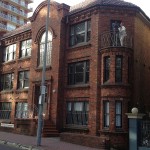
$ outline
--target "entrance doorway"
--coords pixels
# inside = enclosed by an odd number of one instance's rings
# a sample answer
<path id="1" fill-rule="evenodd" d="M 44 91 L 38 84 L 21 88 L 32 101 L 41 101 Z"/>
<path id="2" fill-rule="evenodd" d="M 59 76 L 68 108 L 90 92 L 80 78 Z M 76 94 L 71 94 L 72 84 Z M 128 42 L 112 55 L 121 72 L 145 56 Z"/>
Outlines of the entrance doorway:
<path id="1" fill-rule="evenodd" d="M 50 96 L 49 89 L 49 85 L 46 85 L 46 90 L 45 97 L 43 105 L 43 115 L 44 119 L 49 119 L 50 113 L 49 115 L 50 101 Z M 34 90 L 35 88 L 34 93 L 34 103 L 37 108 L 39 108 L 39 103 L 38 105 L 39 101 L 39 98 L 41 94 L 41 85 L 40 84 L 36 84 Z"/>

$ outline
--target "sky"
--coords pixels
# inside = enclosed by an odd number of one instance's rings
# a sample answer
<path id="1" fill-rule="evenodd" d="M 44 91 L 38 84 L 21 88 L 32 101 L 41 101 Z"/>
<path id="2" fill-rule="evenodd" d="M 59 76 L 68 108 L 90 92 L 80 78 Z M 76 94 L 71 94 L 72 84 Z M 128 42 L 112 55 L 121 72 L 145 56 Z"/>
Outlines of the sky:
<path id="1" fill-rule="evenodd" d="M 150 18 L 150 0 L 123 0 L 129 2 L 130 2 L 137 5 L 138 6 L 146 13 L 149 18 Z M 67 4 L 71 6 L 81 2 L 85 0 L 55 0 L 56 2 L 63 3 Z M 34 0 L 34 3 L 30 6 L 34 8 L 32 9 L 35 10 L 38 5 L 43 1 L 45 0 Z M 32 15 L 31 13 L 30 15 Z"/>

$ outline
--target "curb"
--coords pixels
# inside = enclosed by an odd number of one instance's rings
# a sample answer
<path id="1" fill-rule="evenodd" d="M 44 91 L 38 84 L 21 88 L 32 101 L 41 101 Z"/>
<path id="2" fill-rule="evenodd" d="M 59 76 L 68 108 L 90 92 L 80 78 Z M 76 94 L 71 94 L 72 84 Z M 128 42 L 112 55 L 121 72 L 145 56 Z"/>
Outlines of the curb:
<path id="1" fill-rule="evenodd" d="M 43 149 L 39 149 L 32 146 L 23 145 L 18 143 L 11 142 L 2 140 L 0 140 L 0 144 L 7 145 L 11 147 L 14 147 L 19 148 L 23 150 L 41 150 Z"/>

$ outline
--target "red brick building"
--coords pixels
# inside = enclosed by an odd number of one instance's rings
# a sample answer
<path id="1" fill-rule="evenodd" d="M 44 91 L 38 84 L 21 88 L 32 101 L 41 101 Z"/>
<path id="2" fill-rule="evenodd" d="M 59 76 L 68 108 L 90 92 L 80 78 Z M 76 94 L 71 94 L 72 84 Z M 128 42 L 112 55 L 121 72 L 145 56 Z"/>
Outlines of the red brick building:
<path id="1" fill-rule="evenodd" d="M 50 12 L 48 40 L 48 47 L 46 63 L 46 74 L 45 78 L 46 94 L 44 104 L 44 121 L 43 136 L 57 135 L 57 131 L 61 133 L 61 139 L 89 146 L 98 147 L 102 146 L 104 141 L 109 141 L 112 146 L 122 146 L 127 147 L 128 139 L 128 120 L 125 113 L 129 112 L 133 106 L 137 106 L 141 112 L 150 113 L 150 108 L 149 99 L 150 95 L 149 89 L 150 87 L 149 81 L 150 71 L 150 46 L 149 42 L 150 36 L 150 20 L 140 8 L 133 4 L 120 0 L 88 0 L 70 8 L 64 4 L 60 4 L 53 1 L 50 6 Z M 1 64 L 1 81 L 0 104 L 0 121 L 6 123 L 10 123 L 15 125 L 13 131 L 19 133 L 23 133 L 32 135 L 36 135 L 38 105 L 42 75 L 43 58 L 43 54 L 45 43 L 45 23 L 47 12 L 47 2 L 45 1 L 39 5 L 30 19 L 31 23 L 17 29 L 2 36 L 0 40 Z M 122 21 L 126 29 L 126 33 L 121 44 L 121 33 L 118 29 L 120 25 Z"/>

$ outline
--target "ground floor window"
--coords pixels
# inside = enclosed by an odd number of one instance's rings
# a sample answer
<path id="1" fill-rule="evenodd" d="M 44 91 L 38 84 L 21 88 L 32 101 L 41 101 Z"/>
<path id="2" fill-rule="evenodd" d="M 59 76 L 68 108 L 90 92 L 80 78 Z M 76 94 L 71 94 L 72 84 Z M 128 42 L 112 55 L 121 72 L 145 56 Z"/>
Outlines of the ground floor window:
<path id="1" fill-rule="evenodd" d="M 67 102 L 67 113 L 66 120 L 66 124 L 75 125 L 88 125 L 88 115 L 89 107 L 89 103 L 84 101 L 85 102 Z"/>
<path id="2" fill-rule="evenodd" d="M 11 115 L 12 104 L 9 102 L 0 102 L 0 119 L 10 119 Z"/>
<path id="3" fill-rule="evenodd" d="M 120 101 L 116 101 L 115 106 L 115 122 L 116 128 L 121 128 L 122 126 L 122 102 Z"/>
<path id="4" fill-rule="evenodd" d="M 28 103 L 24 102 L 18 102 L 16 105 L 16 118 L 28 118 Z"/>
<path id="5" fill-rule="evenodd" d="M 104 127 L 107 128 L 109 127 L 110 123 L 110 116 L 109 112 L 110 114 L 109 109 L 109 101 L 104 101 L 104 105 L 103 103 L 104 107 L 103 106 L 104 110 Z"/>

